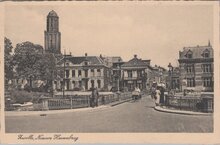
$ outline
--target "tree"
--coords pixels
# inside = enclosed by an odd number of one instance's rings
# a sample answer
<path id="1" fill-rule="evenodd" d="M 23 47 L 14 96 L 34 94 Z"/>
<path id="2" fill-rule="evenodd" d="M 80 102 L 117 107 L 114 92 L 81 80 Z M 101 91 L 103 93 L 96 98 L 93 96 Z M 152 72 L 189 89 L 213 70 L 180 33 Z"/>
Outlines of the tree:
<path id="1" fill-rule="evenodd" d="M 47 80 L 47 89 L 53 90 L 52 86 L 53 80 L 56 73 L 56 60 L 53 54 L 51 53 L 45 53 L 47 54 L 43 54 L 39 60 L 39 62 L 38 60 L 34 66 L 37 70 L 38 78 L 42 80 Z"/>
<path id="2" fill-rule="evenodd" d="M 32 42 L 24 42 L 16 45 L 14 57 L 14 59 L 13 59 L 15 63 L 17 75 L 18 75 L 18 78 L 29 79 L 31 89 L 32 87 L 32 80 L 34 79 L 38 79 L 40 75 L 39 72 L 40 66 L 35 64 L 42 58 L 43 52 L 43 47 L 39 45 L 31 43 Z"/>
<path id="3" fill-rule="evenodd" d="M 5 72 L 4 70 L 5 80 L 6 82 L 11 79 L 12 79 L 13 75 L 13 65 L 12 60 L 13 62 L 13 56 L 11 55 L 13 47 L 12 44 L 11 40 L 5 37 L 4 40 L 4 66 Z"/>
<path id="4" fill-rule="evenodd" d="M 32 91 L 32 81 L 35 80 L 42 80 L 46 82 L 46 90 L 51 89 L 52 89 L 52 82 L 54 78 L 53 78 L 56 73 L 56 61 L 55 56 L 51 53 L 44 53 L 43 48 L 42 46 L 28 42 L 24 42 L 16 45 L 14 57 L 15 67 L 16 65 L 16 71 L 18 75 L 18 78 L 28 79 L 29 81 L 29 86 Z"/>

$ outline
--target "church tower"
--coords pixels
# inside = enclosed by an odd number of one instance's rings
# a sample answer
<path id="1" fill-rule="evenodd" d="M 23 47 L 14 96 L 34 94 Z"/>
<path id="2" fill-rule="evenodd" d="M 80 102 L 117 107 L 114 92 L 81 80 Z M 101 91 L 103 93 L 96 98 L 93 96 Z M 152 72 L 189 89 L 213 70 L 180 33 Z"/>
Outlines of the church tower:
<path id="1" fill-rule="evenodd" d="M 60 48 L 61 46 L 61 33 L 59 31 L 59 18 L 57 14 L 53 9 L 52 12 L 51 10 L 47 16 L 47 22 L 46 31 L 44 32 L 45 36 L 45 51 L 51 53 L 60 54 L 61 52 Z"/>

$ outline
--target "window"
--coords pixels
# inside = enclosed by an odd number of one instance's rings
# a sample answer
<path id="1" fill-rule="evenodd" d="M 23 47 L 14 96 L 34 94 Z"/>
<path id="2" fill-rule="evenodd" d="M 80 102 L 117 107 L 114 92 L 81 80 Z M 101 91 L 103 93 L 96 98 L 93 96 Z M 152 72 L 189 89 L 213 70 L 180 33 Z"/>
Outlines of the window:
<path id="1" fill-rule="evenodd" d="M 187 54 L 187 58 L 192 58 L 192 54 Z"/>
<path id="2" fill-rule="evenodd" d="M 88 65 L 88 62 L 83 63 L 86 65 Z"/>
<path id="3" fill-rule="evenodd" d="M 187 87 L 195 87 L 195 79 L 193 78 L 187 78 Z"/>
<path id="4" fill-rule="evenodd" d="M 202 67 L 203 72 L 212 72 L 211 65 L 212 64 L 203 64 Z"/>
<path id="5" fill-rule="evenodd" d="M 94 80 L 91 80 L 91 87 L 94 88 Z"/>
<path id="6" fill-rule="evenodd" d="M 209 57 L 209 53 L 207 51 L 205 54 L 204 52 L 204 57 L 207 58 Z"/>
<path id="7" fill-rule="evenodd" d="M 85 70 L 85 77 L 88 77 L 88 70 Z"/>
<path id="8" fill-rule="evenodd" d="M 69 63 L 68 62 L 64 65 L 69 66 Z"/>
<path id="9" fill-rule="evenodd" d="M 72 81 L 73 88 L 75 88 L 75 81 Z"/>
<path id="10" fill-rule="evenodd" d="M 99 69 L 97 69 L 97 76 L 101 76 L 101 70 Z"/>
<path id="11" fill-rule="evenodd" d="M 69 70 L 65 70 L 66 78 L 69 78 Z"/>
<path id="12" fill-rule="evenodd" d="M 210 56 L 210 52 L 207 48 L 203 53 L 202 56 L 205 58 L 209 58 Z"/>
<path id="13" fill-rule="evenodd" d="M 81 70 L 78 70 L 78 77 L 79 77 L 82 75 L 81 72 L 82 74 Z"/>
<path id="14" fill-rule="evenodd" d="M 128 73 L 128 78 L 132 78 L 132 71 L 127 71 Z"/>
<path id="15" fill-rule="evenodd" d="M 82 81 L 79 81 L 79 88 L 83 87 L 82 86 Z"/>
<path id="16" fill-rule="evenodd" d="M 72 70 L 72 77 L 75 77 L 75 70 Z"/>
<path id="17" fill-rule="evenodd" d="M 101 80 L 97 80 L 98 88 L 101 88 Z"/>
<path id="18" fill-rule="evenodd" d="M 191 73 L 194 72 L 194 65 L 187 65 L 186 67 L 186 71 L 187 73 Z"/>
<path id="19" fill-rule="evenodd" d="M 142 71 L 137 71 L 137 77 L 140 77 L 138 78 L 142 77 Z"/>
<path id="20" fill-rule="evenodd" d="M 189 50 L 186 54 L 185 56 L 190 59 L 191 59 L 193 54 L 191 50 Z"/>
<path id="21" fill-rule="evenodd" d="M 206 87 L 212 87 L 213 83 L 212 81 L 212 77 L 204 77 L 203 80 L 203 86 Z"/>
<path id="22" fill-rule="evenodd" d="M 52 35 L 50 35 L 50 47 L 52 47 Z"/>
<path id="23" fill-rule="evenodd" d="M 95 76 L 94 71 L 94 69 L 91 69 L 91 76 Z"/>

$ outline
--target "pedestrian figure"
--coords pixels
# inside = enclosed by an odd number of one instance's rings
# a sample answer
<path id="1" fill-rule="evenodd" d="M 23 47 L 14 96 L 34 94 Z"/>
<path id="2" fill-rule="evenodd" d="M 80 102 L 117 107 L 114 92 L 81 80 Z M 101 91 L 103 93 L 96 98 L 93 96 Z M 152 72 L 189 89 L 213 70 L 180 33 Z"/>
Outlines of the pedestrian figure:
<path id="1" fill-rule="evenodd" d="M 155 102 L 156 106 L 159 106 L 160 102 L 160 95 L 161 93 L 159 89 L 159 87 L 158 85 L 155 93 Z"/>
<path id="2" fill-rule="evenodd" d="M 151 98 L 154 99 L 155 99 L 156 92 L 156 88 L 154 87 L 152 87 L 151 90 Z"/>
<path id="3" fill-rule="evenodd" d="M 164 96 L 165 88 L 161 86 L 160 89 L 160 104 L 164 104 Z"/>
<path id="4" fill-rule="evenodd" d="M 90 105 L 93 109 L 95 106 L 95 89 L 93 88 L 91 88 L 92 94 L 91 92 L 90 99 Z"/>
<path id="5" fill-rule="evenodd" d="M 138 99 L 142 98 L 141 97 L 141 89 L 140 91 L 139 87 L 135 88 L 137 89 L 138 95 Z"/>
<path id="6" fill-rule="evenodd" d="M 98 101 L 99 95 L 97 87 L 94 89 L 94 99 L 95 103 L 94 101 L 95 107 L 98 107 Z"/>

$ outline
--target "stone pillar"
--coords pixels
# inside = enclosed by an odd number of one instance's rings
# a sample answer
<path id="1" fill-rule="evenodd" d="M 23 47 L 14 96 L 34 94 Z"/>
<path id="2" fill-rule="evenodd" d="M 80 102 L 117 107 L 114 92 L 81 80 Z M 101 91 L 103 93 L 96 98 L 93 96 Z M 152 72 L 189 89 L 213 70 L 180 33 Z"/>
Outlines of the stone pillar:
<path id="1" fill-rule="evenodd" d="M 45 97 L 46 98 L 42 98 L 42 110 L 45 111 L 49 110 L 48 101 L 49 98 Z"/>

